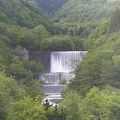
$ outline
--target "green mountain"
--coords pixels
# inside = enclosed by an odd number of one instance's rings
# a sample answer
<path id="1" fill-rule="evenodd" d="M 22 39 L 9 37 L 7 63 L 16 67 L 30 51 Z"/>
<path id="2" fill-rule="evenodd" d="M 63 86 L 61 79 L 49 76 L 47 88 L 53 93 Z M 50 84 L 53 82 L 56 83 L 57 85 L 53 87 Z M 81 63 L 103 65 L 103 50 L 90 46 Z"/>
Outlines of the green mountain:
<path id="1" fill-rule="evenodd" d="M 49 24 L 51 23 L 49 19 L 43 10 L 50 12 L 50 14 L 64 4 L 60 4 L 65 0 L 56 0 L 57 2 L 53 0 L 42 0 L 38 1 L 34 0 L 0 0 L 0 120 L 70 120 L 120 120 L 120 9 L 118 8 L 113 12 L 114 8 L 119 4 L 119 0 L 70 0 L 59 10 L 58 14 L 56 13 L 57 19 L 55 24 Z M 65 92 L 63 90 L 63 97 L 64 97 L 61 101 L 60 105 L 54 107 L 50 107 L 51 105 L 46 102 L 43 107 L 42 101 L 43 97 L 42 90 L 41 90 L 43 82 L 36 80 L 34 76 L 39 73 L 45 72 L 43 67 L 40 63 L 33 61 L 28 61 L 23 59 L 23 47 L 30 51 L 54 51 L 87 50 L 88 52 L 82 61 L 77 67 L 75 71 L 76 76 L 73 81 L 72 79 Z M 60 6 L 56 6 L 58 3 Z M 53 6 L 51 9 L 51 4 Z"/>
<path id="2" fill-rule="evenodd" d="M 29 1 L 29 2 L 26 0 L 0 0 L 0 22 L 5 22 L 9 24 L 15 24 L 23 26 L 30 27 L 36 26 L 40 24 L 42 24 L 46 26 L 50 23 L 47 17 L 43 12 L 44 11 L 39 10 L 41 9 L 37 7 L 38 6 L 33 3 L 35 2 Z"/>
<path id="3" fill-rule="evenodd" d="M 55 29 L 52 25 L 50 21 L 50 18 L 47 16 L 46 15 L 42 9 L 41 11 L 41 7 L 38 7 L 35 0 L 28 0 L 30 1 L 24 0 L 8 0 L 10 1 L 4 0 L 0 0 L 0 38 L 4 40 L 1 40 L 8 46 L 13 49 L 17 47 L 18 45 L 28 49 L 28 50 L 35 51 L 43 50 L 43 51 L 70 50 L 82 50 L 84 49 L 83 44 L 83 39 L 78 36 L 72 36 L 67 34 L 67 36 L 63 31 L 63 34 L 59 34 L 55 33 L 55 34 L 52 33 Z M 76 47 L 76 43 L 77 45 L 78 47 Z M 81 47 L 78 46 L 79 44 Z"/>
<path id="4" fill-rule="evenodd" d="M 63 4 L 67 3 L 68 0 L 36 0 L 36 3 L 44 10 L 49 14 L 53 14 L 54 13 L 61 7 L 63 6 L 61 5 L 65 5 Z"/>
<path id="5" fill-rule="evenodd" d="M 62 9 L 61 7 L 56 15 L 56 21 L 60 23 L 79 23 L 83 22 L 85 23 L 89 21 L 104 19 L 109 17 L 110 16 L 111 16 L 112 11 L 118 6 L 120 5 L 120 1 L 118 0 L 69 0 L 66 4 L 62 6 Z"/>
<path id="6" fill-rule="evenodd" d="M 49 19 L 46 15 L 41 9 L 42 8 L 37 7 L 36 2 L 35 4 L 34 0 L 27 1 L 27 0 L 6 0 L 0 0 L 0 39 L 2 43 L 0 43 L 6 46 L 11 49 L 15 48 L 18 44 L 19 45 L 26 48 L 30 50 L 36 50 L 36 48 L 39 48 L 41 39 L 43 39 L 44 36 L 48 36 L 49 33 L 47 32 L 46 28 L 49 28 L 50 24 L 51 23 Z"/>

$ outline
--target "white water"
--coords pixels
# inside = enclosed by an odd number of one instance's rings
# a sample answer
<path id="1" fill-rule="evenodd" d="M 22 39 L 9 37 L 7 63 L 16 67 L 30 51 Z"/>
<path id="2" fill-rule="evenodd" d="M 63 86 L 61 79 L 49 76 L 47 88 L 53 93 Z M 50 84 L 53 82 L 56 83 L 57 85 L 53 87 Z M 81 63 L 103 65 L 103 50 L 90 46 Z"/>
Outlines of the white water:
<path id="1" fill-rule="evenodd" d="M 40 75 L 39 79 L 44 81 L 44 82 L 48 84 L 52 84 L 59 83 L 59 75 L 56 73 L 50 74 L 52 73 L 45 73 L 41 75 Z"/>
<path id="2" fill-rule="evenodd" d="M 73 78 L 74 78 L 75 75 L 71 73 L 45 73 L 41 75 L 40 74 L 39 79 L 44 81 L 45 83 L 50 84 L 56 84 L 61 82 L 61 80 L 66 80 L 67 84 L 69 81 L 70 80 Z"/>
<path id="3" fill-rule="evenodd" d="M 57 73 L 55 72 L 64 73 L 69 73 L 73 71 L 77 63 L 81 61 L 86 53 L 86 51 L 67 51 L 65 52 L 52 52 L 51 55 L 51 64 L 50 68 L 51 66 L 50 71 L 52 73 Z"/>
<path id="4" fill-rule="evenodd" d="M 53 94 L 51 95 L 61 94 L 61 91 L 65 89 L 66 85 L 61 85 L 60 82 L 62 80 L 66 80 L 67 83 L 69 83 L 69 80 L 73 79 L 76 76 L 72 73 L 76 67 L 77 64 L 81 62 L 83 58 L 86 54 L 88 52 L 84 51 L 63 51 L 61 52 L 52 52 L 51 55 L 50 69 L 50 73 L 45 73 L 39 76 L 39 79 L 44 81 L 46 84 L 47 85 L 43 85 L 43 90 L 44 94 L 49 95 Z"/>
<path id="5" fill-rule="evenodd" d="M 47 95 L 53 95 L 60 94 L 63 90 L 64 89 L 66 88 L 66 85 L 55 84 L 51 85 L 53 84 L 49 84 L 47 85 L 43 85 L 43 92 Z"/>

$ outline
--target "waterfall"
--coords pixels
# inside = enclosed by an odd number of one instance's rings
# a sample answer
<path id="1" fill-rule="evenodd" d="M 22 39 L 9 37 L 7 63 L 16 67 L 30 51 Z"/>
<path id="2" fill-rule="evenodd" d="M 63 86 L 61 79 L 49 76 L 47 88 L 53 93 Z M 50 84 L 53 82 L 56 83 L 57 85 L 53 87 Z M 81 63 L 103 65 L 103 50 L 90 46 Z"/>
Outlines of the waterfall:
<path id="1" fill-rule="evenodd" d="M 61 82 L 61 80 L 66 80 L 67 84 L 69 81 L 70 80 L 73 78 L 74 78 L 75 75 L 71 73 L 43 73 L 45 74 L 41 74 L 39 77 L 39 79 L 43 81 L 47 84 L 56 84 Z"/>
<path id="2" fill-rule="evenodd" d="M 59 83 L 59 74 L 55 73 L 51 74 L 52 73 L 45 73 L 41 75 L 40 74 L 40 79 L 44 81 L 46 82 L 44 83 L 50 84 Z"/>
<path id="3" fill-rule="evenodd" d="M 86 54 L 88 52 L 84 51 L 62 51 L 60 52 L 51 52 L 50 59 L 50 73 L 45 73 L 40 75 L 39 78 L 40 80 L 44 81 L 45 84 L 43 86 L 43 93 L 49 97 L 49 96 L 53 95 L 55 95 L 55 96 L 59 94 L 60 96 L 61 92 L 68 86 L 65 83 L 69 83 L 69 81 L 75 77 L 75 74 L 73 72 L 76 67 L 76 65 L 80 63 Z M 53 99 L 49 98 L 52 100 L 54 100 L 55 99 L 54 96 L 53 97 Z M 60 83 L 62 82 L 60 81 L 64 81 L 66 82 L 64 83 Z"/>
<path id="4" fill-rule="evenodd" d="M 57 73 L 55 72 L 64 73 L 69 73 L 73 71 L 77 63 L 81 61 L 86 53 L 85 51 L 67 51 L 65 52 L 52 52 L 51 55 L 51 63 L 50 68 L 51 66 L 50 71 L 52 73 Z"/>
<path id="5" fill-rule="evenodd" d="M 66 85 L 62 85 L 58 84 L 59 85 L 55 84 L 57 85 L 51 85 L 47 84 L 49 85 L 43 85 L 43 92 L 47 95 L 49 95 L 60 94 L 63 90 L 64 89 L 66 88 Z"/>

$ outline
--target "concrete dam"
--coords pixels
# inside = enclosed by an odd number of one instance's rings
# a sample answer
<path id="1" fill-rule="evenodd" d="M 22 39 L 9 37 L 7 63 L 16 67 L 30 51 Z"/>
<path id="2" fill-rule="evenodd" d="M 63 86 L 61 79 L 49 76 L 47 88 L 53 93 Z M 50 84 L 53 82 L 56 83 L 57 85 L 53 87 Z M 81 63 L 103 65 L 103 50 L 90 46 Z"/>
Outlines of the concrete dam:
<path id="1" fill-rule="evenodd" d="M 35 52 L 31 54 L 30 55 L 30 59 L 35 60 L 42 63 L 44 66 L 46 70 L 46 73 L 40 74 L 38 78 L 40 80 L 44 81 L 43 89 L 43 93 L 48 96 L 48 97 L 52 95 L 53 96 L 60 95 L 62 91 L 66 88 L 67 85 L 66 84 L 75 77 L 74 71 L 76 67 L 83 59 L 87 52 L 85 51 L 58 51 L 56 52 Z"/>

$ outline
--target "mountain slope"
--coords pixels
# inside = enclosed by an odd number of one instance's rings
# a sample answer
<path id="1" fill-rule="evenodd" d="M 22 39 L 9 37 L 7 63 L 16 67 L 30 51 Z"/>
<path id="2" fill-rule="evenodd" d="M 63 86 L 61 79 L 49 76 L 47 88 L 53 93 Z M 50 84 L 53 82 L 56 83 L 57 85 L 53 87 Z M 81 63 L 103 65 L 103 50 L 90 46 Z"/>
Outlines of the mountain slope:
<path id="1" fill-rule="evenodd" d="M 48 19 L 39 8 L 30 2 L 29 2 L 26 0 L 0 0 L 0 20 L 1 22 L 5 22 L 11 24 L 17 24 L 22 26 L 31 27 L 41 24 L 45 25 L 45 26 L 49 24 L 49 20 Z"/>
<path id="2" fill-rule="evenodd" d="M 36 0 L 36 2 L 43 10 L 47 11 L 48 14 L 52 14 L 56 12 L 61 6 L 65 4 L 68 0 Z"/>
<path id="3" fill-rule="evenodd" d="M 120 5 L 120 1 L 118 0 L 69 0 L 58 12 L 56 16 L 57 21 L 59 20 L 60 23 L 74 23 L 78 22 L 76 23 L 87 22 L 93 20 L 97 20 L 106 18 L 111 15 L 112 11 L 117 7 L 117 5 L 119 6 Z"/>

